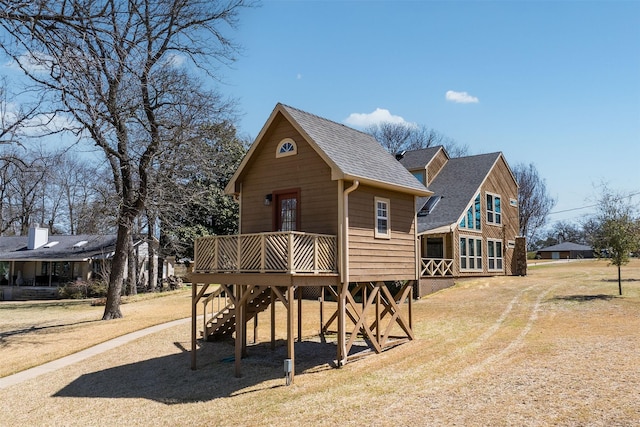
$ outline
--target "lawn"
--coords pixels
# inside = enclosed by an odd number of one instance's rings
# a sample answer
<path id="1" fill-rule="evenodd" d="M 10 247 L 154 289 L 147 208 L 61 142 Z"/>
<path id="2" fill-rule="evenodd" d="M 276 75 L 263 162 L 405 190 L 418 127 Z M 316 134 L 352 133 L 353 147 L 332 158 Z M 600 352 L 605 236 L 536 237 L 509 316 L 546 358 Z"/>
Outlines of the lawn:
<path id="1" fill-rule="evenodd" d="M 331 369 L 336 347 L 309 339 L 296 344 L 297 375 L 294 384 L 286 388 L 281 370 L 286 348 L 280 343 L 274 352 L 265 343 L 249 347 L 249 356 L 243 360 L 244 377 L 233 378 L 232 343 L 225 342 L 205 343 L 198 351 L 198 371 L 189 370 L 189 324 L 177 326 L 143 338 L 79 363 L 0 391 L 3 408 L 0 425 L 435 425 L 485 426 L 490 425 L 638 425 L 640 417 L 640 260 L 623 268 L 623 297 L 617 296 L 616 269 L 600 261 L 538 265 L 530 269 L 527 277 L 500 277 L 468 280 L 414 303 L 415 340 L 377 355 L 367 356 L 340 369 Z M 38 337 L 42 342 L 33 358 L 66 337 L 55 327 L 3 337 L 2 360 L 29 344 L 13 338 Z M 71 335 L 94 340 L 106 326 L 82 315 L 69 322 L 63 309 L 59 309 L 54 324 L 78 323 Z M 117 321 L 123 330 L 145 317 L 136 306 L 153 305 L 151 300 L 123 305 L 126 318 Z M 317 303 L 305 302 L 304 336 L 311 336 L 318 326 Z M 185 305 L 183 315 L 190 314 L 187 294 L 154 299 L 160 303 L 149 312 L 163 312 L 173 298 Z M 0 308 L 1 330 L 6 333 L 5 321 L 21 310 Z M 268 336 L 268 315 L 258 327 L 259 339 Z M 16 324 L 30 328 L 26 316 Z M 40 315 L 32 324 L 37 325 L 46 318 Z"/>

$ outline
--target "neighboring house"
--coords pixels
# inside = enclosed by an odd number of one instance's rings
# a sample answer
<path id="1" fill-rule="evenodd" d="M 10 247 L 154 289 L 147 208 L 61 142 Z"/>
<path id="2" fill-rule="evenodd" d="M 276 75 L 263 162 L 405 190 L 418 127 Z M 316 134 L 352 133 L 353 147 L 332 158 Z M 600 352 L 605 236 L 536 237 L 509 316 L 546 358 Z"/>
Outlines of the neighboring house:
<path id="1" fill-rule="evenodd" d="M 58 294 L 58 287 L 73 281 L 88 281 L 97 279 L 106 272 L 115 248 L 116 235 L 48 235 L 48 229 L 34 226 L 29 229 L 29 236 L 0 236 L 0 300 L 57 298 Z M 146 286 L 147 278 L 145 267 L 148 255 L 148 246 L 145 241 L 134 241 L 134 249 L 137 256 L 137 263 L 140 274 L 138 283 Z"/>
<path id="2" fill-rule="evenodd" d="M 347 362 L 356 337 L 362 333 L 376 352 L 413 337 L 410 306 L 413 288 L 419 278 L 420 255 L 417 244 L 416 202 L 418 197 L 427 197 L 432 194 L 370 135 L 285 105 L 278 103 L 226 188 L 227 193 L 234 195 L 240 206 L 240 235 L 199 238 L 196 242 L 193 273 L 189 276 L 193 284 L 192 369 L 196 367 L 196 309 L 198 302 L 204 301 L 206 314 L 214 299 L 224 294 L 228 302 L 204 320 L 203 337 L 236 334 L 236 375 L 240 375 L 240 361 L 246 350 L 247 322 L 279 300 L 287 310 L 287 343 L 291 369 L 294 374 L 294 303 L 304 290 L 316 289 L 338 301 L 338 307 L 322 326 L 322 331 L 337 330 L 337 359 L 340 365 Z M 209 284 L 222 284 L 219 288 L 208 294 Z M 298 301 L 298 320 L 303 315 Z M 272 344 L 276 338 L 272 322 Z M 373 317 L 365 319 L 365 311 Z"/>
<path id="3" fill-rule="evenodd" d="M 571 242 L 564 242 L 559 244 L 540 249 L 536 253 L 536 258 L 541 259 L 572 259 L 593 258 L 594 256 L 593 249 L 589 246 L 578 244 Z"/>
<path id="4" fill-rule="evenodd" d="M 498 152 L 450 159 L 444 147 L 438 146 L 397 154 L 397 160 L 434 193 L 429 197 L 419 198 L 417 204 L 417 218 L 421 252 L 421 279 L 418 295 L 423 295 L 452 284 L 454 277 L 465 277 L 499 275 L 526 275 L 526 253 L 524 239 L 518 237 L 519 230 L 518 207 L 518 187 L 517 182 L 502 153 Z"/>

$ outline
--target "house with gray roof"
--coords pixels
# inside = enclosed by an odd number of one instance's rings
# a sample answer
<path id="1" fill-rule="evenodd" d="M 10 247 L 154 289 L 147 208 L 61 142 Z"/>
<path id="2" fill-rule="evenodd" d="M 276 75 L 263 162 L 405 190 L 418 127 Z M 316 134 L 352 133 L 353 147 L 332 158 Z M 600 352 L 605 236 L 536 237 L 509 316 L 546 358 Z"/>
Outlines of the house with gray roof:
<path id="1" fill-rule="evenodd" d="M 592 247 L 572 242 L 564 242 L 540 249 L 536 252 L 536 258 L 541 259 L 573 259 L 594 258 L 594 255 Z"/>
<path id="2" fill-rule="evenodd" d="M 443 146 L 410 151 L 397 156 L 399 162 L 432 191 L 434 195 L 417 198 L 417 226 L 421 250 L 421 271 L 422 283 L 421 292 L 425 293 L 447 285 L 443 278 L 523 274 L 521 266 L 526 256 L 523 239 L 519 239 L 518 204 L 517 200 L 518 186 L 514 176 L 502 153 L 498 152 L 455 158 L 450 158 Z"/>
<path id="3" fill-rule="evenodd" d="M 106 273 L 115 249 L 116 235 L 49 235 L 47 228 L 31 226 L 27 236 L 0 236 L 0 300 L 33 299 L 57 298 L 58 294 L 58 287 L 74 281 L 88 282 L 99 278 Z M 147 282 L 147 273 L 144 268 L 149 253 L 147 242 L 140 240 L 134 241 L 135 263 L 139 272 L 138 281 L 141 286 L 145 286 Z"/>
<path id="4" fill-rule="evenodd" d="M 337 330 L 339 344 L 337 359 L 341 365 L 348 360 L 355 337 L 363 333 L 376 353 L 403 340 L 413 338 L 410 315 L 405 302 L 412 299 L 412 292 L 419 278 L 419 255 L 416 213 L 416 202 L 419 197 L 429 197 L 432 193 L 390 154 L 370 135 L 307 112 L 282 104 L 277 104 L 227 186 L 226 192 L 234 196 L 240 207 L 239 235 L 202 237 L 196 240 L 193 272 L 190 276 L 193 288 L 193 306 L 203 302 L 207 314 L 201 334 L 207 338 L 236 332 L 236 372 L 246 347 L 246 322 L 276 303 L 283 303 L 287 311 L 288 357 L 293 363 L 293 325 L 303 314 L 294 315 L 295 297 L 330 298 L 338 302 L 334 315 L 327 315 L 323 330 Z M 224 292 L 227 300 L 209 316 L 216 292 Z M 364 318 L 364 312 L 379 313 L 374 326 Z M 217 290 L 210 292 L 210 284 L 220 284 Z M 193 335 L 197 325 L 194 316 L 192 327 Z"/>

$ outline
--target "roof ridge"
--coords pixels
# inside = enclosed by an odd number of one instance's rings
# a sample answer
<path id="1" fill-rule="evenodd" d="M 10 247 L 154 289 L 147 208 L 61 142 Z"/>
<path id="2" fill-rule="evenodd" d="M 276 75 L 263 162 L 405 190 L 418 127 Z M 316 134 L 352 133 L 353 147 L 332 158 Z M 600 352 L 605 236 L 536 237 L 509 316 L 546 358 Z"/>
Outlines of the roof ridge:
<path id="1" fill-rule="evenodd" d="M 350 130 L 351 131 L 357 132 L 371 138 L 380 144 L 372 135 L 368 133 L 354 128 L 344 124 L 331 119 L 326 118 L 321 116 L 283 103 L 278 103 L 282 106 L 289 109 L 295 110 L 301 113 L 314 117 L 318 119 L 338 125 Z"/>

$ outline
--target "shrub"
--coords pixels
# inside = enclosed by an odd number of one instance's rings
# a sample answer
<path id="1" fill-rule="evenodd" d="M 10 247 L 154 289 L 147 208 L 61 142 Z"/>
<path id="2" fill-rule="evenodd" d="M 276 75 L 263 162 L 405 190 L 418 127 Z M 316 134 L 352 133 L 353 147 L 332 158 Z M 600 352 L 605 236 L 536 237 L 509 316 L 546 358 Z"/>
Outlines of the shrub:
<path id="1" fill-rule="evenodd" d="M 88 282 L 82 281 L 73 281 L 63 285 L 58 288 L 58 292 L 61 298 L 66 299 L 98 298 L 106 296 L 107 292 L 107 287 L 105 282 L 99 281 L 92 281 Z"/>

